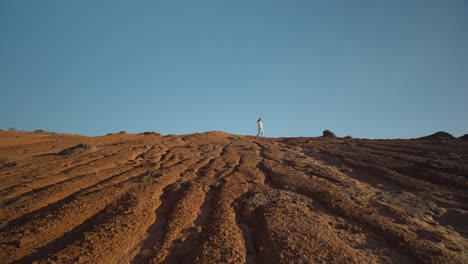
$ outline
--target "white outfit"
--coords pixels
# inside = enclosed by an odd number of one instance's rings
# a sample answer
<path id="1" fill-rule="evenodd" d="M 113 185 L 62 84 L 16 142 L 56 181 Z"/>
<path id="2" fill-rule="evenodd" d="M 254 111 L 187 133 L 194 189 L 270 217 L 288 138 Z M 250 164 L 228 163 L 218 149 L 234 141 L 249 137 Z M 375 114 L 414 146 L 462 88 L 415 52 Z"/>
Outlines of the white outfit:
<path id="1" fill-rule="evenodd" d="M 264 136 L 263 126 L 262 121 L 257 121 L 258 128 L 258 132 L 257 136 Z"/>

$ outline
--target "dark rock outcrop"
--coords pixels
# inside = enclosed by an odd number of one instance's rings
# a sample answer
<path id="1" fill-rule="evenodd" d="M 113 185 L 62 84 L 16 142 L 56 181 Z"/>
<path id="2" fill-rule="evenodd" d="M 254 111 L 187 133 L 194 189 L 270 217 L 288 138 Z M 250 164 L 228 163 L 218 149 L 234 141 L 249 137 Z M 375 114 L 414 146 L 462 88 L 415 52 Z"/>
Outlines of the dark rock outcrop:
<path id="1" fill-rule="evenodd" d="M 323 137 L 334 138 L 336 138 L 336 136 L 332 131 L 328 130 L 324 130 L 323 133 Z"/>
<path id="2" fill-rule="evenodd" d="M 65 149 L 59 152 L 59 155 L 68 155 L 78 153 L 82 153 L 82 152 L 94 149 L 94 146 L 86 144 L 78 144 L 78 145 Z"/>
<path id="3" fill-rule="evenodd" d="M 454 136 L 448 133 L 443 131 L 440 131 L 433 134 L 423 137 L 418 138 L 418 139 L 431 140 L 449 140 L 456 139 Z"/>

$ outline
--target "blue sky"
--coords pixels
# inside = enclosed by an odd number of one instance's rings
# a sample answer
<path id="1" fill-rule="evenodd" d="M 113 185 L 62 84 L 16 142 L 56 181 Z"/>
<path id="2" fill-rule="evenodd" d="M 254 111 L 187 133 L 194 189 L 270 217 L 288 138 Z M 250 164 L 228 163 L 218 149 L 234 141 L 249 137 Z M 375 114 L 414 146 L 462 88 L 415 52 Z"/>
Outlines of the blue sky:
<path id="1" fill-rule="evenodd" d="M 443 130 L 458 136 L 468 132 L 468 2 L 463 0 L 439 1 L 375 1 L 54 1 L 7 1 L 0 1 L 0 129 L 15 127 L 20 130 L 44 130 L 91 135 L 98 135 L 125 130 L 132 133 L 155 131 L 165 134 L 180 134 L 218 130 L 239 134 L 256 134 L 256 121 L 259 116 L 263 117 L 266 136 L 274 137 L 319 136 L 324 129 L 330 129 L 340 136 L 350 135 L 365 138 L 412 138 Z"/>

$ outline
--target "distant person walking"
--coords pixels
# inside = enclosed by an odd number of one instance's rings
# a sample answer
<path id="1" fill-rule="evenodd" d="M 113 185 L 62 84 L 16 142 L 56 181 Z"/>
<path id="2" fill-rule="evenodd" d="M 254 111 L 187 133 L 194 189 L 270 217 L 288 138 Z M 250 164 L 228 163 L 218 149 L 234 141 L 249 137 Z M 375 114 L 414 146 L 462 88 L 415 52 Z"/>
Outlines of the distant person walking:
<path id="1" fill-rule="evenodd" d="M 257 121 L 258 128 L 258 132 L 257 136 L 262 136 L 262 137 L 264 136 L 263 125 L 262 120 L 260 117 Z"/>

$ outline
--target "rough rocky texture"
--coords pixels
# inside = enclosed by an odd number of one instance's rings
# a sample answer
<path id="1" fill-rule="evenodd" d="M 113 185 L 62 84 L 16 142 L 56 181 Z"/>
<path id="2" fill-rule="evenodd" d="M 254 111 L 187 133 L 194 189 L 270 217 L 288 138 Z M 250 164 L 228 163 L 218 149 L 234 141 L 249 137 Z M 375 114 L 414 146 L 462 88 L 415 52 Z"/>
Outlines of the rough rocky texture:
<path id="1" fill-rule="evenodd" d="M 422 137 L 418 139 L 435 140 L 448 140 L 457 139 L 454 136 L 448 133 L 443 131 L 438 131 L 440 132 L 437 132 L 428 136 Z"/>
<path id="2" fill-rule="evenodd" d="M 328 130 L 324 130 L 323 133 L 323 137 L 336 138 L 336 136 L 332 131 Z"/>
<path id="3" fill-rule="evenodd" d="M 381 140 L 318 138 L 282 138 L 274 139 L 232 135 L 220 132 L 164 137 L 158 134 L 117 134 L 99 137 L 86 137 L 73 135 L 28 133 L 16 131 L 0 131 L 0 160 L 2 165 L 0 171 L 0 258 L 2 263 L 194 263 L 468 263 L 468 204 L 468 142 L 459 140 L 442 141 L 418 140 Z M 75 146 L 80 143 L 95 146 L 87 151 L 70 155 L 55 155 L 61 150 Z"/>
<path id="4" fill-rule="evenodd" d="M 59 155 L 67 155 L 84 152 L 84 151 L 91 150 L 94 148 L 92 145 L 84 144 L 78 144 L 78 145 L 68 148 L 65 149 L 59 152 Z"/>

